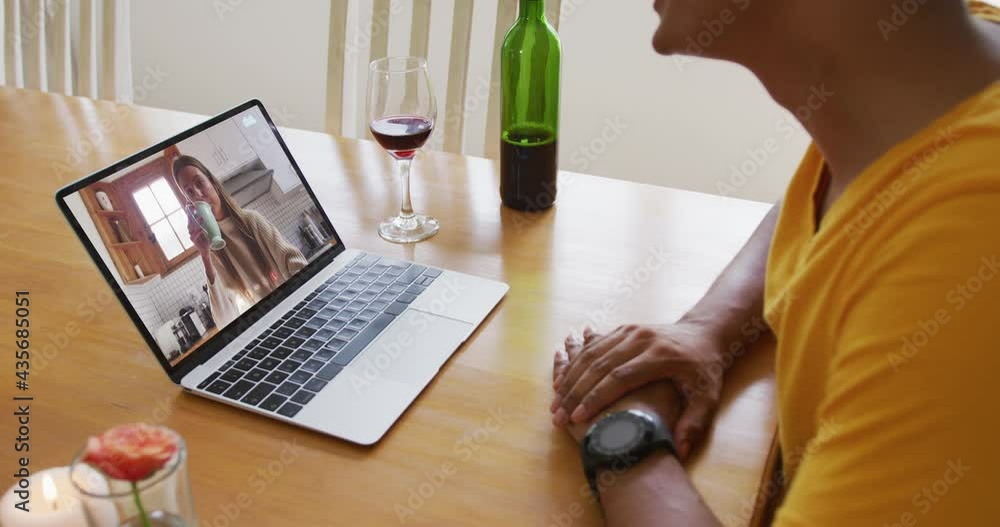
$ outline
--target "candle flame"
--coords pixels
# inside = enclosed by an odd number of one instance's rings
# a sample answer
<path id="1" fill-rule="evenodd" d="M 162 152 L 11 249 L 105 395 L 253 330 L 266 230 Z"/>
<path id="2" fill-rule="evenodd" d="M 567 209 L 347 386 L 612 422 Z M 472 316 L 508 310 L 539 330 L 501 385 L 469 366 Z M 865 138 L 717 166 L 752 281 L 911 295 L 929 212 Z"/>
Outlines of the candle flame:
<path id="1" fill-rule="evenodd" d="M 47 474 L 43 476 L 42 485 L 42 490 L 44 498 L 49 502 L 54 504 L 58 497 L 58 490 L 51 476 Z"/>

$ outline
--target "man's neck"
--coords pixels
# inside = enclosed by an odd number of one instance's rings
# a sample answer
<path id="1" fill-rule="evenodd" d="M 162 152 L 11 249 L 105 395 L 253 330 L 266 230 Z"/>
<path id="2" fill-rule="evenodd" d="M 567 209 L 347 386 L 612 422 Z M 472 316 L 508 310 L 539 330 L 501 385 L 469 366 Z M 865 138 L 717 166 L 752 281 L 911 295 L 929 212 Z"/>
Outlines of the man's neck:
<path id="1" fill-rule="evenodd" d="M 773 43 L 769 60 L 760 64 L 746 64 L 758 75 L 777 102 L 797 115 L 828 161 L 833 180 L 829 191 L 835 197 L 868 166 L 895 145 L 923 129 L 956 105 L 984 89 L 1000 76 L 1000 55 L 996 40 L 989 42 L 988 32 L 997 30 L 985 23 L 971 22 L 962 9 L 924 4 L 925 13 L 918 12 L 896 30 L 884 34 L 876 24 L 875 9 L 865 13 L 830 12 L 831 27 L 791 41 Z M 847 35 L 837 30 L 837 17 L 861 16 L 873 21 L 869 30 Z M 841 27 L 851 27 L 843 19 Z M 888 21 L 891 10 L 884 17 Z"/>

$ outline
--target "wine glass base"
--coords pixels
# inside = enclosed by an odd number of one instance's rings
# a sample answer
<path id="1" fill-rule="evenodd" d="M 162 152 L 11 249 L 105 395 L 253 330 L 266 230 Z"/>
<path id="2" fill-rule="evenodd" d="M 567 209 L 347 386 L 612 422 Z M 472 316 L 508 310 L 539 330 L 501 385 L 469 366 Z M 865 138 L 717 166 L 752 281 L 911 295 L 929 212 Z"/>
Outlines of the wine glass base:
<path id="1" fill-rule="evenodd" d="M 378 231 L 382 238 L 393 243 L 412 243 L 424 240 L 432 236 L 438 232 L 440 226 L 438 220 L 432 217 L 424 215 L 415 215 L 410 218 L 392 217 L 380 223 Z"/>

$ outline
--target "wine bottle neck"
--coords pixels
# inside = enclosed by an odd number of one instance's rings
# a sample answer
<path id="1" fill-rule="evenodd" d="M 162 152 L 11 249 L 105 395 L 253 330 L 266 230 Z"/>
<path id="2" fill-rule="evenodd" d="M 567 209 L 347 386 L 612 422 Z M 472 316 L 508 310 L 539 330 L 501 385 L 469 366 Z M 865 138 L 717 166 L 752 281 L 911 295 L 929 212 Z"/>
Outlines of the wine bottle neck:
<path id="1" fill-rule="evenodd" d="M 530 19 L 545 20 L 545 4 L 544 0 L 520 0 L 518 15 L 518 18 L 523 19 Z"/>

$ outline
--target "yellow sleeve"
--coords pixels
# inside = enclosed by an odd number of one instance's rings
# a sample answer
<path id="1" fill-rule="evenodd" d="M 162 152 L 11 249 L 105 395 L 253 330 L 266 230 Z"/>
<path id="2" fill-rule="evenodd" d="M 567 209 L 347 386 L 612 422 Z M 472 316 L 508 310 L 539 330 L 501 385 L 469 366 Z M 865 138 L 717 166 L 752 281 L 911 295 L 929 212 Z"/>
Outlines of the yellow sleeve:
<path id="1" fill-rule="evenodd" d="M 997 333 L 1000 323 L 1000 196 L 997 192 L 977 193 L 967 192 L 927 208 L 921 218 L 899 225 L 888 244 L 866 250 L 869 257 L 857 262 L 855 283 L 845 291 L 846 309 L 836 310 L 838 337 L 835 355 L 826 378 L 826 395 L 816 413 L 817 428 L 830 431 L 810 442 L 773 525 L 781 527 L 827 526 L 924 527 L 1000 526 L 996 479 L 1000 473 L 998 395 L 1000 364 Z"/>

